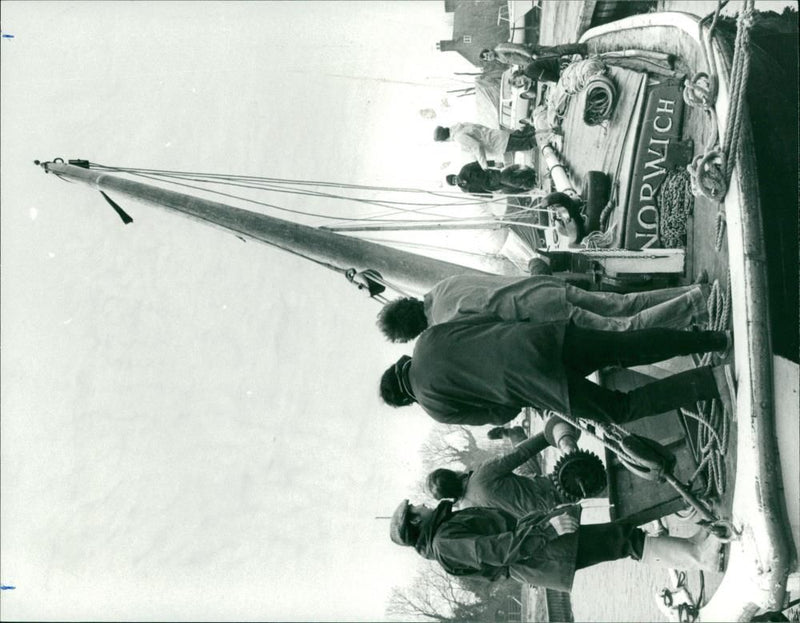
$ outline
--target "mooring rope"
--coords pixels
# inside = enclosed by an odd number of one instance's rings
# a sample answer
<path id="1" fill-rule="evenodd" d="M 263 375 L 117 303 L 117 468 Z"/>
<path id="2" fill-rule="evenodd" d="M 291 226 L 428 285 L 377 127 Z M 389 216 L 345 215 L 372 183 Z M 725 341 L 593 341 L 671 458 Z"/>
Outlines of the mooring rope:
<path id="1" fill-rule="evenodd" d="M 697 72 L 686 84 L 683 97 L 688 104 L 703 109 L 710 115 L 712 134 L 707 143 L 704 154 L 699 154 L 687 168 L 691 176 L 693 193 L 697 196 L 703 195 L 720 204 L 727 192 L 740 147 L 740 136 L 750 65 L 750 33 L 753 22 L 754 0 L 745 0 L 745 6 L 738 16 L 729 90 L 730 103 L 725 133 L 721 146 L 717 147 L 719 136 L 714 103 L 716 99 L 718 82 L 715 59 L 711 43 L 722 2 L 718 7 L 708 34 L 708 45 L 701 26 L 700 38 L 709 72 Z M 717 242 L 721 238 L 720 228 L 724 226 L 724 220 L 717 218 Z"/>
<path id="2" fill-rule="evenodd" d="M 696 410 L 680 409 L 683 415 L 699 422 L 695 446 L 699 451 L 699 464 L 690 480 L 692 483 L 701 473 L 706 472 L 706 486 L 702 495 L 719 497 L 725 492 L 725 474 L 724 457 L 727 451 L 730 431 L 729 422 L 718 400 L 697 402 Z M 731 300 L 730 291 L 730 274 L 728 274 L 725 292 L 718 281 L 713 282 L 707 305 L 709 317 L 709 331 L 725 331 L 729 324 Z M 707 352 L 701 357 L 699 365 L 711 365 L 713 355 Z"/>
<path id="3" fill-rule="evenodd" d="M 695 196 L 703 195 L 717 203 L 714 247 L 717 252 L 721 251 L 725 238 L 725 214 L 722 202 L 727 192 L 740 148 L 741 129 L 750 64 L 750 32 L 753 21 L 753 0 L 746 0 L 744 8 L 738 18 L 729 92 L 730 103 L 722 146 L 715 145 L 719 138 L 716 117 L 713 106 L 717 82 L 713 53 L 703 45 L 710 74 L 696 74 L 684 92 L 684 99 L 691 105 L 699 107 L 708 112 L 712 126 L 712 134 L 705 153 L 698 155 L 687 169 L 690 175 L 692 192 Z M 705 473 L 706 486 L 702 496 L 722 497 L 725 490 L 725 465 L 724 460 L 730 433 L 729 421 L 719 401 L 699 402 L 695 411 L 681 409 L 682 415 L 699 421 L 696 443 L 700 456 L 698 466 L 690 481 Z M 719 281 L 715 281 L 708 301 L 709 329 L 720 331 L 727 329 L 730 313 L 730 273 L 728 273 L 726 287 L 723 294 Z M 717 8 L 708 37 L 710 43 L 722 3 Z M 711 353 L 701 357 L 700 365 L 711 364 Z"/>

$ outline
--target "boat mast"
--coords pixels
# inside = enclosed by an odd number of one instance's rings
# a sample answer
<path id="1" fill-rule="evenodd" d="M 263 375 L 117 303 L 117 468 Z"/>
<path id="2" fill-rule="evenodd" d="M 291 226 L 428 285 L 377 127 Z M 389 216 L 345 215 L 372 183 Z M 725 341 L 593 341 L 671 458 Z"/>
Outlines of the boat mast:
<path id="1" fill-rule="evenodd" d="M 41 162 L 44 171 L 67 179 L 83 183 L 100 191 L 121 194 L 139 201 L 176 212 L 188 217 L 285 250 L 326 265 L 339 272 L 354 269 L 359 272 L 370 269 L 378 272 L 387 283 L 420 293 L 428 290 L 441 280 L 457 274 L 485 275 L 490 273 L 456 264 L 386 247 L 382 245 L 287 221 L 262 214 L 112 175 L 104 171 L 94 170 L 61 162 Z M 525 274 L 509 261 L 507 274 Z"/>

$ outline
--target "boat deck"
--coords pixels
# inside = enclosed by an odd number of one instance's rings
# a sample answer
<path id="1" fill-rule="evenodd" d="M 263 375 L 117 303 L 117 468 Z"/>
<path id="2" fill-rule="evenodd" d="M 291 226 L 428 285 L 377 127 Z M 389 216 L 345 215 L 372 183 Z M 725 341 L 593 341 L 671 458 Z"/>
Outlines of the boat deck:
<path id="1" fill-rule="evenodd" d="M 738 184 L 731 194 L 737 202 L 744 198 L 745 212 L 740 219 L 737 211 L 702 197 L 695 198 L 693 212 L 687 220 L 686 265 L 677 283 L 689 283 L 703 270 L 726 291 L 729 266 L 734 256 L 737 263 L 733 289 L 747 293 L 734 298 L 737 342 L 747 347 L 736 349 L 738 358 L 744 351 L 740 402 L 746 404 L 739 417 L 747 424 L 740 431 L 736 421 L 730 422 L 724 468 L 727 477 L 723 494 L 714 507 L 724 516 L 757 521 L 744 529 L 749 533 L 744 550 L 738 544 L 734 571 L 727 578 L 719 574 L 706 574 L 705 604 L 717 597 L 702 618 L 719 621 L 727 602 L 742 602 L 742 591 L 761 604 L 775 606 L 780 572 L 770 572 L 769 565 L 792 565 L 791 544 L 779 533 L 791 523 L 798 541 L 796 520 L 797 488 L 785 485 L 790 518 L 779 507 L 784 505 L 764 485 L 766 478 L 779 479 L 782 463 L 784 480 L 797 474 L 797 269 L 797 125 L 798 121 L 797 74 L 797 21 L 778 37 L 774 31 L 760 33 L 754 28 L 748 105 L 751 111 L 769 111 L 747 116 L 753 128 L 745 143 L 745 160 L 756 161 L 757 171 L 739 172 Z M 690 34 L 670 27 L 648 28 L 646 34 L 615 29 L 587 33 L 589 46 L 593 53 L 629 48 L 675 53 L 676 69 L 689 75 L 707 68 L 702 50 Z M 578 3 L 547 2 L 542 17 L 539 43 L 550 44 L 576 40 L 584 29 L 578 16 L 591 2 Z M 687 107 L 683 113 L 682 138 L 694 140 L 693 154 L 704 153 L 713 131 L 707 112 Z M 762 214 L 769 289 L 751 266 L 765 261 L 762 255 L 752 253 L 746 234 L 742 250 L 742 220 L 748 220 L 750 232 L 760 229 L 747 212 L 754 197 L 753 209 Z M 757 361 L 769 357 L 769 344 L 758 341 L 760 328 L 753 332 L 753 308 L 764 304 L 769 297 L 769 331 L 775 356 L 771 367 Z M 774 439 L 761 422 L 763 406 L 768 404 L 772 387 L 765 388 L 763 371 L 774 367 L 776 429 L 777 443 L 780 447 L 780 461 Z M 728 236 L 723 236 L 720 250 L 715 249 L 720 209 L 728 213 L 735 249 L 728 250 Z M 692 362 L 675 359 L 641 371 L 657 378 L 684 368 Z M 670 531 L 685 537 L 695 529 L 694 524 L 669 519 Z M 575 132 L 563 152 L 581 155 L 585 142 L 577 141 Z M 733 37 L 722 42 L 723 64 L 730 61 Z M 553 19 L 557 9 L 569 8 L 574 14 L 571 19 Z M 753 403 L 750 392 L 760 387 L 762 399 L 766 388 L 766 402 Z M 700 582 L 696 572 L 690 584 L 696 597 Z M 764 49 L 783 63 L 764 62 Z M 742 484 L 745 494 L 734 500 L 734 490 Z M 764 457 L 771 457 L 772 467 L 763 465 Z M 760 583 L 756 578 L 768 575 L 772 580 Z M 775 552 L 782 550 L 783 559 L 779 562 Z M 775 84 L 791 85 L 778 90 Z M 754 457 L 753 448 L 762 452 Z M 794 428 L 786 429 L 787 420 Z"/>
<path id="2" fill-rule="evenodd" d="M 605 133 L 599 127 L 586 127 L 582 119 L 583 102 L 581 97 L 573 97 L 563 123 L 564 141 L 562 155 L 575 188 L 580 192 L 582 179 L 588 170 L 602 170 L 619 186 L 619 199 L 613 220 L 622 228 L 632 206 L 625 200 L 629 191 L 633 153 L 636 130 L 643 117 L 641 95 L 636 89 L 636 80 L 621 81 L 622 76 L 636 73 L 615 71 L 613 67 L 611 73 L 617 87 L 628 91 L 627 99 L 623 93 Z M 694 197 L 693 209 L 686 223 L 686 260 L 683 273 L 674 276 L 678 284 L 692 283 L 703 270 L 723 296 L 729 295 L 731 258 L 725 233 L 725 213 L 729 219 L 732 213 L 728 207 L 704 196 Z M 675 58 L 674 71 L 690 76 L 707 68 L 706 59 L 701 48 L 690 34 L 669 26 L 655 26 L 642 30 L 633 30 L 590 36 L 587 40 L 591 52 L 595 54 L 611 51 L 633 49 L 673 54 Z M 716 515 L 727 518 L 743 517 L 742 498 L 735 504 L 734 491 L 739 481 L 759 468 L 737 455 L 737 441 L 742 442 L 735 419 L 728 422 L 722 473 L 708 476 L 718 482 L 722 495 L 710 498 Z M 686 105 L 681 115 L 683 123 L 680 140 L 694 142 L 690 156 L 706 153 L 715 139 L 717 120 L 701 109 Z M 656 378 L 686 369 L 698 363 L 685 359 L 676 359 L 653 366 L 640 367 L 637 371 Z M 739 300 L 726 307 L 711 308 L 713 328 L 732 328 L 731 308 L 737 304 L 739 322 L 751 313 L 741 309 L 747 302 Z M 709 603 L 724 580 L 729 584 L 734 580 L 721 574 L 705 573 L 705 603 Z M 734 215 L 738 218 L 738 210 L 758 209 L 757 188 L 748 190 L 745 183 Z M 740 381 L 754 382 L 749 367 Z M 752 339 L 743 327 L 738 327 L 737 336 Z M 615 240 L 629 246 L 631 240 L 621 238 L 618 230 Z M 698 527 L 688 524 L 680 527 L 686 532 Z M 694 434 L 697 425 L 689 424 L 690 433 Z M 751 435 L 748 428 L 743 437 Z M 753 365 L 749 358 L 745 365 Z"/>

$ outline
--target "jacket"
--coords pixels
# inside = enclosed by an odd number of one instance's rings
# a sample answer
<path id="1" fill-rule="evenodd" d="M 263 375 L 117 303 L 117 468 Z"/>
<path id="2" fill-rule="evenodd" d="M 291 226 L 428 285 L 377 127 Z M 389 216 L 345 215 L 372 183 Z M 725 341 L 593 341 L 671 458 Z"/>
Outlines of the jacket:
<path id="1" fill-rule="evenodd" d="M 526 516 L 518 522 L 509 514 L 497 508 L 474 508 L 453 512 L 449 508 L 449 502 L 442 502 L 427 525 L 423 527 L 416 549 L 423 557 L 436 561 L 451 575 L 472 575 L 494 580 L 508 577 L 537 586 L 565 591 L 571 590 L 574 578 L 578 539 L 577 533 L 559 536 L 549 522 L 550 518 L 563 512 L 580 519 L 580 505 L 560 507 L 547 514 L 536 513 Z M 443 505 L 448 510 L 442 513 Z"/>
<path id="2" fill-rule="evenodd" d="M 491 128 L 480 124 L 470 123 L 454 123 L 450 128 L 450 136 L 452 140 L 460 143 L 463 149 L 473 154 L 482 168 L 488 168 L 487 155 L 491 155 L 501 159 L 506 151 L 510 135 L 509 131 Z"/>
<path id="3" fill-rule="evenodd" d="M 491 196 L 493 192 L 502 190 L 503 186 L 500 181 L 501 172 L 496 169 L 483 169 L 478 162 L 473 162 L 463 166 L 459 172 L 458 176 L 460 180 L 458 184 L 462 191 L 472 194 L 480 195 Z"/>
<path id="4" fill-rule="evenodd" d="M 502 424 L 512 420 L 523 407 L 528 406 L 570 413 L 567 383 L 562 356 L 565 322 L 546 322 L 535 324 L 522 321 L 500 322 L 494 317 L 474 316 L 468 319 L 432 326 L 421 333 L 416 342 L 408 377 L 415 399 L 432 418 L 443 423 L 473 425 Z"/>
<path id="5" fill-rule="evenodd" d="M 458 507 L 462 509 L 473 507 L 495 507 L 509 513 L 518 519 L 533 512 L 546 513 L 563 502 L 560 495 L 550 479 L 546 477 L 529 477 L 517 475 L 513 471 L 549 444 L 542 433 L 522 442 L 506 455 L 483 462 L 471 472 L 467 481 L 464 494 L 458 501 Z"/>
<path id="6" fill-rule="evenodd" d="M 525 320 L 535 323 L 568 320 L 572 310 L 566 299 L 566 284 L 561 278 L 544 275 L 525 277 L 488 275 L 457 275 L 440 281 L 424 296 L 423 303 L 429 326 L 467 318 L 477 315 L 494 315 L 500 320 Z"/>

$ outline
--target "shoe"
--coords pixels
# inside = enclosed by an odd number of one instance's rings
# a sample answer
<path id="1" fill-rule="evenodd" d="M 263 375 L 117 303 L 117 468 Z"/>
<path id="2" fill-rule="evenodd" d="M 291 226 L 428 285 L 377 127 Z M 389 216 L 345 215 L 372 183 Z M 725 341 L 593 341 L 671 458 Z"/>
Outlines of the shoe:
<path id="1" fill-rule="evenodd" d="M 693 281 L 694 284 L 707 284 L 709 280 L 709 276 L 706 269 L 702 269 L 702 270 Z"/>
<path id="2" fill-rule="evenodd" d="M 715 537 L 710 535 L 705 541 L 698 545 L 690 539 L 686 539 L 667 536 L 645 537 L 644 547 L 641 562 L 648 565 L 685 570 L 700 570 L 718 572 L 724 571 L 726 564 L 725 544 Z"/>
<path id="3" fill-rule="evenodd" d="M 529 262 L 527 268 L 529 273 L 533 275 L 551 275 L 553 272 L 549 262 L 547 259 L 539 257 L 534 257 Z"/>
<path id="4" fill-rule="evenodd" d="M 734 339 L 732 331 L 726 329 L 724 332 L 726 340 L 725 348 L 716 353 L 719 365 L 723 365 L 731 362 L 734 352 L 733 345 L 734 347 Z"/>
<path id="5" fill-rule="evenodd" d="M 693 324 L 697 326 L 697 330 L 707 330 L 709 322 L 708 305 L 708 301 L 712 287 L 706 284 L 701 283 L 699 284 L 692 284 L 696 286 L 692 291 L 691 296 L 696 296 L 693 290 L 699 290 L 699 300 L 696 299 L 693 305 L 695 312 L 692 317 Z"/>
<path id="6" fill-rule="evenodd" d="M 732 420 L 736 420 L 736 387 L 732 369 L 730 365 L 720 365 L 712 368 L 712 372 L 715 382 L 720 401 L 721 401 L 725 410 L 730 416 Z"/>

